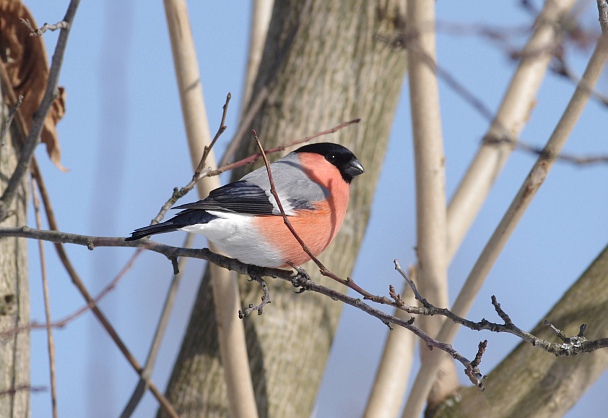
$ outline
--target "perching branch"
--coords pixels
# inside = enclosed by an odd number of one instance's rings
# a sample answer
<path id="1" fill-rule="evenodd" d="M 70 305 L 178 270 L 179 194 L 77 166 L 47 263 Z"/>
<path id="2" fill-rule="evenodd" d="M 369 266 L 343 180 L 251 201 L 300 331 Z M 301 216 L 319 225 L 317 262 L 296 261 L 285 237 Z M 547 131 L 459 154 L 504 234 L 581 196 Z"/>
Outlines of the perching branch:
<path id="1" fill-rule="evenodd" d="M 0 237 L 10 236 L 81 245 L 93 250 L 97 247 L 138 247 L 165 255 L 169 259 L 180 257 L 188 257 L 206 260 L 224 268 L 249 276 L 253 272 L 262 277 L 270 277 L 288 281 L 302 293 L 306 291 L 313 291 L 343 302 L 377 318 L 387 325 L 399 325 L 411 331 L 420 338 L 431 348 L 437 348 L 449 354 L 477 376 L 478 372 L 468 359 L 460 354 L 450 345 L 432 338 L 415 326 L 413 319 L 405 320 L 378 310 L 359 298 L 352 297 L 312 281 L 303 269 L 298 268 L 298 273 L 294 275 L 291 271 L 273 268 L 264 268 L 245 264 L 237 260 L 213 253 L 207 249 L 191 249 L 171 246 L 151 241 L 124 241 L 124 237 L 103 237 L 89 236 L 53 231 L 38 230 L 25 227 L 18 228 L 0 228 Z M 537 347 L 558 356 L 570 356 L 593 351 L 608 347 L 608 337 L 590 341 L 577 340 L 577 344 L 553 343 L 536 337 L 516 327 L 493 297 L 493 304 L 498 314 L 503 320 L 503 324 L 491 322 L 484 319 L 478 322 L 471 321 L 456 315 L 448 309 L 435 307 L 427 301 L 426 306 L 418 307 L 403 305 L 398 298 L 393 299 L 383 296 L 372 296 L 371 301 L 399 308 L 406 312 L 419 315 L 440 315 L 470 329 L 478 331 L 484 330 L 515 335 Z M 418 294 L 419 300 L 423 300 L 422 295 Z M 472 382 L 477 385 L 481 382 Z"/>

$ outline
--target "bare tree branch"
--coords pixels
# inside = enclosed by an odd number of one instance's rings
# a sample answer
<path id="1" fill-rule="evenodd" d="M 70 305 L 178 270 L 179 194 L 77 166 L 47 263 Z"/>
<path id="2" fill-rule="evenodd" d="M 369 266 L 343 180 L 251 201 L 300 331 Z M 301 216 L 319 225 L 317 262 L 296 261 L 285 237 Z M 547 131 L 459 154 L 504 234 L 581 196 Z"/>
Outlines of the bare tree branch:
<path id="1" fill-rule="evenodd" d="M 70 27 L 70 23 L 66 20 L 53 24 L 44 23 L 44 25 L 40 28 L 34 28 L 28 19 L 20 18 L 21 22 L 30 30 L 30 36 L 36 36 L 38 37 L 43 35 L 47 30 L 54 31 L 60 29 L 67 29 Z"/>
<path id="2" fill-rule="evenodd" d="M 0 391 L 0 396 L 8 396 L 6 395 L 13 396 L 16 392 L 23 391 L 28 391 L 34 393 L 43 392 L 47 390 L 47 388 L 43 386 L 39 386 L 19 385 L 21 386 L 16 386 L 12 388 Z"/>
<path id="3" fill-rule="evenodd" d="M 608 36 L 608 6 L 606 0 L 597 0 L 597 5 L 599 13 L 599 14 L 598 21 L 599 19 L 601 29 L 604 36 Z"/>
<path id="4" fill-rule="evenodd" d="M 262 275 L 258 271 L 258 269 L 254 266 L 250 266 L 248 273 L 251 279 L 259 283 L 261 287 L 263 292 L 263 296 L 261 298 L 261 303 L 256 305 L 250 304 L 248 308 L 243 311 L 239 310 L 238 313 L 239 318 L 242 319 L 250 315 L 253 311 L 257 311 L 260 316 L 263 312 L 263 309 L 266 305 L 271 303 L 271 299 L 267 285 L 263 279 Z"/>
<path id="5" fill-rule="evenodd" d="M 39 330 L 51 328 L 63 328 L 90 310 L 91 306 L 87 304 L 69 314 L 61 319 L 48 323 L 41 323 L 34 321 L 27 325 L 0 331 L 0 338 L 6 338 L 21 332 L 27 332 L 31 330 Z M 138 256 L 143 252 L 143 249 L 138 249 L 121 270 L 97 295 L 94 300 L 97 305 L 110 291 L 114 289 L 125 275 L 128 270 L 130 270 Z"/>
<path id="6" fill-rule="evenodd" d="M 51 321 L 50 298 L 49 293 L 45 254 L 43 241 L 38 241 L 43 292 L 45 315 L 45 323 L 47 327 L 47 342 L 49 361 L 49 366 L 51 393 L 51 400 L 52 414 L 53 418 L 58 418 L 57 405 L 56 380 L 55 348 L 52 329 L 50 325 Z M 40 203 L 35 185 L 36 181 L 32 178 L 32 194 L 35 214 L 36 226 L 41 229 L 42 220 L 40 214 Z"/>
<path id="7" fill-rule="evenodd" d="M 18 96 L 17 102 L 14 106 L 10 111 L 6 120 L 2 126 L 0 133 L 0 148 L 4 147 L 6 134 L 7 134 L 14 117 L 22 103 L 24 97 L 21 95 Z"/>
<path id="8" fill-rule="evenodd" d="M 169 259 L 180 257 L 188 257 L 206 260 L 219 266 L 249 276 L 253 271 L 260 276 L 276 278 L 290 282 L 295 287 L 299 289 L 298 293 L 313 291 L 343 302 L 379 319 L 388 326 L 392 324 L 401 326 L 411 331 L 417 336 L 430 348 L 437 348 L 446 352 L 481 379 L 480 375 L 470 360 L 458 353 L 451 345 L 430 337 L 413 324 L 415 319 L 405 320 L 378 310 L 360 299 L 346 295 L 340 292 L 314 282 L 303 269 L 298 268 L 295 276 L 292 271 L 273 268 L 263 268 L 242 263 L 235 259 L 216 254 L 206 249 L 193 249 L 170 246 L 152 241 L 124 241 L 124 237 L 103 237 L 89 236 L 53 231 L 37 230 L 26 227 L 16 228 L 0 228 L 0 237 L 10 236 L 44 240 L 54 242 L 68 243 L 85 246 L 92 250 L 98 247 L 138 247 L 162 254 Z M 506 315 L 493 296 L 492 301 L 498 314 L 504 320 L 503 324 L 491 322 L 484 319 L 478 322 L 470 321 L 455 314 L 448 309 L 435 307 L 427 301 L 425 307 L 406 306 L 397 298 L 392 300 L 384 296 L 372 296 L 368 300 L 397 308 L 409 313 L 420 315 L 441 315 L 454 322 L 476 331 L 484 330 L 501 333 L 508 333 L 514 335 L 536 347 L 558 356 L 570 356 L 594 351 L 598 349 L 608 347 L 608 337 L 590 341 L 577 340 L 581 344 L 569 345 L 554 343 L 540 339 L 518 328 Z M 419 300 L 425 299 L 418 293 Z M 481 382 L 472 382 L 477 385 Z"/>
<path id="9" fill-rule="evenodd" d="M 25 175 L 28 171 L 33 154 L 40 141 L 40 137 L 46 117 L 57 94 L 58 81 L 69 34 L 72 23 L 79 4 L 79 0 L 71 0 L 63 20 L 68 26 L 61 29 L 53 56 L 48 79 L 46 90 L 38 109 L 33 115 L 32 125 L 27 138 L 21 150 L 18 163 L 0 200 L 0 222 L 5 219 L 8 214 L 8 209 L 15 197 L 18 186 Z"/>

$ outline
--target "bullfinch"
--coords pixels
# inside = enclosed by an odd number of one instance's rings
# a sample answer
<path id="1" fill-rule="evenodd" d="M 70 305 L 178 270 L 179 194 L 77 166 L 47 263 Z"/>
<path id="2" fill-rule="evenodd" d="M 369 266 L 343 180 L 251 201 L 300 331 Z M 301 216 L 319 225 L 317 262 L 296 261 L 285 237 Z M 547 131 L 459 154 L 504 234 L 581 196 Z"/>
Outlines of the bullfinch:
<path id="1" fill-rule="evenodd" d="M 171 219 L 161 223 L 136 229 L 126 240 L 131 241 L 150 235 L 178 230 L 203 234 L 220 250 L 244 263 L 265 267 L 282 267 L 302 264 L 310 259 L 284 223 L 280 210 L 272 194 L 266 168 L 262 167 L 251 172 L 240 179 L 211 191 L 208 197 L 203 200 L 175 207 L 183 210 Z M 364 172 L 363 166 L 351 151 L 340 145 L 332 143 L 317 143 L 304 146 L 270 164 L 273 180 L 282 206 L 294 229 L 315 257 L 327 248 L 337 234 L 347 211 L 351 180 Z"/>

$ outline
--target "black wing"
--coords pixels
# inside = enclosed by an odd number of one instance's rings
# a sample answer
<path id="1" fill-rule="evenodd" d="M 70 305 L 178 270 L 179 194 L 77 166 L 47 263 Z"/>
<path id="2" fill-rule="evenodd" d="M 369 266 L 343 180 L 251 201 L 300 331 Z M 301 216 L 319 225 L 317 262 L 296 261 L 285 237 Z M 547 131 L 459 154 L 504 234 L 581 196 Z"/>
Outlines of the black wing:
<path id="1" fill-rule="evenodd" d="M 193 203 L 177 206 L 176 209 L 196 209 L 243 213 L 257 215 L 274 215 L 273 210 L 273 206 L 264 190 L 255 184 L 245 181 L 237 181 L 218 188 L 212 191 L 207 198 Z"/>

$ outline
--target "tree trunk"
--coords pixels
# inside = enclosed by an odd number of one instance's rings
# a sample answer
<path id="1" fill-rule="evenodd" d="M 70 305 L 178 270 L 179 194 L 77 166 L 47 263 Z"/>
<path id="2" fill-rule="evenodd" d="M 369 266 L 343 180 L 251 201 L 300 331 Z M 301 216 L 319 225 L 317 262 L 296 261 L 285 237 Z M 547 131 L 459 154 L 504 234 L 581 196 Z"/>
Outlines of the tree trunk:
<path id="1" fill-rule="evenodd" d="M 448 398 L 434 412 L 426 415 L 437 418 L 446 417 L 496 417 L 551 417 L 562 416 L 576 403 L 585 391 L 608 368 L 608 351 L 604 349 L 567 358 L 555 356 L 544 351 L 522 342 L 488 376 L 484 393 L 475 387 L 461 388 L 456 395 Z M 591 340 L 603 337 L 608 334 L 608 287 L 605 283 L 608 279 L 608 246 L 544 318 L 568 335 L 577 335 L 581 324 L 589 324 L 585 336 Z M 549 341 L 559 342 L 558 337 L 541 322 L 533 329 L 532 334 Z"/>
<path id="2" fill-rule="evenodd" d="M 367 172 L 353 182 L 349 212 L 335 241 L 320 258 L 332 271 L 343 277 L 351 273 L 365 231 L 374 191 L 379 175 L 406 67 L 405 51 L 390 47 L 390 40 L 403 30 L 404 8 L 397 2 L 338 1 L 316 0 L 304 2 L 292 0 L 275 3 L 263 57 L 251 100 L 252 104 L 266 88 L 269 93 L 251 125 L 258 133 L 265 147 L 286 143 L 356 117 L 362 117 L 360 125 L 344 129 L 323 140 L 341 143 L 351 149 L 363 163 Z M 265 308 L 263 315 L 245 319 L 250 364 L 260 417 L 309 417 L 313 406 L 341 311 L 341 305 L 321 295 L 309 293 L 299 294 L 286 282 L 267 279 L 273 303 Z M 167 395 L 181 416 L 227 416 L 226 394 L 217 349 L 217 333 L 211 290 L 206 276 L 199 292 L 184 341 L 167 390 Z M 262 292 L 258 285 L 239 278 L 243 306 L 258 302 Z M 237 154 L 244 157 L 255 150 L 251 141 L 245 139 Z M 315 280 L 334 287 L 334 283 L 320 277 L 311 263 L 306 267 Z M 233 173 L 237 178 L 245 172 Z"/>
<path id="3" fill-rule="evenodd" d="M 0 329 L 11 329 L 29 324 L 29 299 L 27 245 L 25 240 L 20 238 L 7 237 L 0 239 Z M 10 337 L 3 338 L 0 342 L 0 417 L 20 418 L 29 417 L 30 353 L 30 341 L 28 332 L 23 332 Z M 0 194 L 1 196 L 16 166 L 20 147 L 19 133 L 14 124 L 4 139 L 4 145 L 0 145 Z M 26 212 L 28 192 L 27 181 L 24 180 L 10 209 L 12 213 L 4 222 L 0 222 L 0 227 L 13 227 L 27 225 Z M 8 113 L 8 106 L 1 100 L 0 117 L 0 126 L 4 124 Z M 0 85 L 0 94 L 5 86 Z"/>

